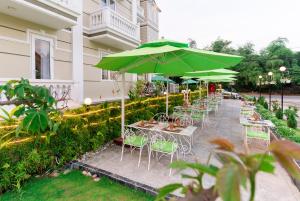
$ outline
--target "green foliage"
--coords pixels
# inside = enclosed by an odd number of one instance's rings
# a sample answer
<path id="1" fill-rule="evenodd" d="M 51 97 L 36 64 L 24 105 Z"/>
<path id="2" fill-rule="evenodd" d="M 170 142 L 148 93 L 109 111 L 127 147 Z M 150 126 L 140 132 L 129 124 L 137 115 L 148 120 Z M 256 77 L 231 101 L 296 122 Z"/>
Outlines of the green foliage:
<path id="1" fill-rule="evenodd" d="M 0 201 L 13 201 L 22 200 L 26 201 L 39 200 L 67 200 L 90 201 L 97 201 L 101 200 L 108 201 L 153 201 L 154 197 L 150 195 L 140 191 L 130 188 L 126 186 L 113 181 L 106 177 L 102 177 L 99 182 L 95 182 L 89 177 L 84 176 L 80 171 L 73 171 L 67 174 L 62 174 L 57 177 L 53 178 L 46 177 L 38 178 L 34 178 L 27 184 L 18 192 L 14 191 L 5 193 L 4 195 L 0 196 Z"/>
<path id="2" fill-rule="evenodd" d="M 297 128 L 297 122 L 296 117 L 298 117 L 297 112 L 297 108 L 295 107 L 288 106 L 290 107 L 284 111 L 284 113 L 287 119 L 287 123 L 288 127 L 296 129 L 294 128 Z"/>
<path id="3" fill-rule="evenodd" d="M 14 121 L 13 116 L 18 117 L 22 117 L 18 130 L 24 130 L 31 133 L 36 134 L 50 130 L 53 128 L 51 125 L 55 124 L 56 120 L 51 119 L 52 115 L 58 114 L 58 112 L 55 108 L 56 100 L 51 96 L 50 92 L 46 87 L 38 86 L 34 86 L 29 83 L 29 80 L 23 78 L 19 81 L 15 80 L 8 81 L 6 84 L 0 86 L 0 93 L 3 93 L 8 101 L 6 105 L 16 105 L 18 106 L 9 113 L 2 110 L 6 115 L 6 121 Z"/>
<path id="4" fill-rule="evenodd" d="M 211 155 L 209 157 L 207 164 L 193 163 L 184 162 L 182 161 L 171 164 L 171 168 L 176 168 L 180 170 L 190 169 L 197 174 L 190 175 L 182 174 L 182 178 L 191 180 L 191 184 L 185 185 L 178 183 L 169 185 L 162 188 L 156 200 L 163 200 L 165 196 L 178 189 L 180 189 L 186 196 L 186 200 L 197 200 L 201 201 L 208 200 L 212 201 L 217 200 L 219 196 L 224 201 L 241 201 L 241 187 L 248 191 L 247 184 L 250 184 L 250 196 L 249 201 L 254 201 L 256 189 L 256 177 L 257 173 L 262 172 L 273 174 L 275 169 L 275 165 L 276 159 L 295 179 L 300 179 L 300 171 L 295 165 L 293 160 L 300 159 L 300 146 L 292 142 L 284 140 L 280 141 L 272 142 L 268 149 L 265 153 L 251 154 L 240 153 L 235 150 L 234 145 L 225 139 L 216 139 L 210 142 L 217 146 L 214 153 L 221 164 L 217 167 L 209 164 L 210 163 Z M 203 175 L 209 175 L 216 178 L 215 185 L 208 189 L 203 186 Z"/>
<path id="5" fill-rule="evenodd" d="M 50 140 L 46 143 L 47 138 L 36 138 L 36 134 L 30 133 L 25 133 L 21 135 L 16 139 L 11 139 L 11 137 L 16 135 L 14 129 L 0 129 L 0 143 L 5 142 L 0 152 L 0 193 L 10 189 L 14 189 L 21 186 L 29 177 L 38 174 L 42 174 L 47 171 L 55 169 L 62 166 L 70 161 L 78 158 L 87 152 L 98 149 L 106 143 L 120 136 L 120 113 L 121 115 L 120 101 L 119 101 L 90 106 L 88 110 L 85 106 L 79 108 L 65 111 L 60 124 L 56 124 L 50 125 L 57 134 L 52 134 Z M 165 96 L 152 98 L 141 98 L 135 101 L 126 101 L 126 125 L 143 119 L 150 119 L 155 113 L 165 112 Z M 183 104 L 183 94 L 172 94 L 169 98 L 169 102 L 170 112 L 175 106 Z M 45 124 L 42 115 L 30 119 L 36 121 L 41 121 L 40 124 Z M 193 92 L 191 95 L 191 100 L 198 98 L 200 92 Z M 8 144 L 8 142 L 13 143 L 21 139 L 31 138 L 30 141 L 21 142 L 13 144 Z M 31 126 L 30 121 L 26 125 Z"/>
<path id="6" fill-rule="evenodd" d="M 283 113 L 281 108 L 278 108 L 275 113 L 276 118 L 281 119 L 283 119 Z"/>
<path id="7" fill-rule="evenodd" d="M 143 97 L 144 95 L 145 90 L 146 86 L 146 81 L 142 80 L 138 80 L 135 84 L 135 86 L 131 89 L 129 90 L 128 95 L 131 100 L 133 100 Z"/>

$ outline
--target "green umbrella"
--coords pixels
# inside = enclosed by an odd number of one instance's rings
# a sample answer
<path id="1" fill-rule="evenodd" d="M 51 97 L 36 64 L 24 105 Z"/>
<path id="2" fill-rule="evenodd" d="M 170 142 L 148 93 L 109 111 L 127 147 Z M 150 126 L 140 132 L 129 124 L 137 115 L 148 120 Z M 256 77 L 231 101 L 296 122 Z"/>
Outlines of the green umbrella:
<path id="1" fill-rule="evenodd" d="M 163 82 L 176 83 L 172 80 L 164 77 L 165 76 L 156 75 L 150 79 L 152 80 L 150 81 L 154 82 L 158 81 L 159 82 Z"/>
<path id="2" fill-rule="evenodd" d="M 216 70 L 203 71 L 189 72 L 185 73 L 185 76 L 189 77 L 200 76 L 209 76 L 226 75 L 234 75 L 239 73 L 239 72 L 231 70 L 225 69 L 214 69 Z"/>
<path id="3" fill-rule="evenodd" d="M 149 73 L 158 73 L 170 76 L 182 75 L 187 72 L 210 70 L 222 68 L 228 68 L 237 64 L 241 61 L 242 57 L 238 56 L 219 53 L 190 48 L 189 48 L 187 43 L 181 43 L 173 41 L 163 40 L 147 43 L 142 45 L 136 49 L 109 55 L 104 57 L 96 66 L 103 69 L 122 72 L 142 74 Z"/>
<path id="4" fill-rule="evenodd" d="M 122 92 L 122 134 L 124 133 L 125 123 L 125 102 L 124 98 L 125 88 L 125 73 L 134 73 L 138 74 L 153 73 L 157 73 L 169 76 L 172 75 L 177 75 L 181 76 L 187 72 L 209 70 L 231 67 L 239 63 L 242 59 L 242 57 L 238 56 L 219 53 L 190 48 L 189 48 L 187 43 L 183 43 L 167 40 L 153 41 L 155 42 L 146 43 L 135 49 L 106 56 L 95 66 L 104 69 L 114 71 L 119 71 L 122 75 L 122 85 L 123 83 Z M 166 93 L 166 105 L 168 105 L 168 92 Z M 168 106 L 166 108 L 166 114 L 168 114 Z M 167 83 L 167 89 L 168 87 L 168 81 Z"/>
<path id="5" fill-rule="evenodd" d="M 198 82 L 194 80 L 190 79 L 183 81 L 182 84 L 197 84 Z"/>

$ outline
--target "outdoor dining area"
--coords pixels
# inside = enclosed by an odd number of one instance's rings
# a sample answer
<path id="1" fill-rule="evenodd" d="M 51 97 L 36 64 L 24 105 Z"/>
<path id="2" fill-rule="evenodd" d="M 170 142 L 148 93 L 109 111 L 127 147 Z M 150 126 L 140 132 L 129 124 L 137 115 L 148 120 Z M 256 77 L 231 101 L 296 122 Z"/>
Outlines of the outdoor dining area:
<path id="1" fill-rule="evenodd" d="M 121 136 L 123 141 L 121 150 L 121 162 L 128 147 L 131 153 L 135 150 L 139 150 L 139 156 L 137 159 L 137 166 L 140 167 L 143 151 L 148 152 L 147 170 L 151 170 L 151 161 L 154 157 L 158 160 L 164 156 L 169 156 L 171 163 L 175 157 L 184 160 L 187 155 L 193 155 L 193 148 L 195 145 L 195 130 L 209 126 L 211 115 L 216 115 L 220 108 L 223 100 L 222 93 L 217 93 L 209 94 L 208 89 L 209 83 L 234 82 L 237 72 L 227 69 L 236 65 L 243 59 L 239 56 L 231 55 L 212 52 L 191 48 L 185 43 L 162 39 L 161 40 L 143 44 L 136 49 L 106 56 L 95 66 L 100 68 L 113 71 L 117 71 L 121 74 L 122 78 L 121 121 Z M 150 73 L 158 75 L 157 79 L 166 81 L 166 113 L 155 114 L 150 120 L 141 120 L 129 125 L 125 125 L 125 73 L 132 73 L 139 74 Z M 168 98 L 169 94 L 168 89 L 169 88 L 170 76 L 176 76 L 186 80 L 193 80 L 197 79 L 199 83 L 199 98 L 190 103 L 188 85 L 191 81 L 184 81 L 188 89 L 183 91 L 184 95 L 184 104 L 175 106 L 172 113 L 169 113 Z M 205 84 L 206 95 L 201 94 Z M 172 170 L 170 168 L 169 176 Z"/>

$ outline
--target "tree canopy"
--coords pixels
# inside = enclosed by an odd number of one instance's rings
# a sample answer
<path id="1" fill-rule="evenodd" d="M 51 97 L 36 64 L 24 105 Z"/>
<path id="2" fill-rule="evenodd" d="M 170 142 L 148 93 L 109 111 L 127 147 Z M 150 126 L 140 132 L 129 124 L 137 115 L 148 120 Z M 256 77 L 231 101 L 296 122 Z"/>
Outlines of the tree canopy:
<path id="1" fill-rule="evenodd" d="M 272 71 L 276 80 L 279 81 L 280 77 L 279 67 L 283 66 L 287 67 L 287 72 L 286 70 L 285 76 L 287 76 L 291 79 L 293 84 L 300 85 L 300 52 L 295 52 L 287 47 L 288 40 L 285 38 L 278 38 L 270 43 L 267 47 L 258 52 L 254 50 L 255 45 L 249 42 L 237 48 L 231 46 L 232 42 L 230 41 L 219 38 L 213 42 L 205 49 L 210 50 L 217 52 L 233 54 L 239 55 L 244 57 L 244 60 L 233 69 L 240 72 L 239 76 L 238 74 L 237 86 L 242 89 L 255 89 L 258 81 L 258 76 L 261 75 L 266 76 L 268 71 Z"/>

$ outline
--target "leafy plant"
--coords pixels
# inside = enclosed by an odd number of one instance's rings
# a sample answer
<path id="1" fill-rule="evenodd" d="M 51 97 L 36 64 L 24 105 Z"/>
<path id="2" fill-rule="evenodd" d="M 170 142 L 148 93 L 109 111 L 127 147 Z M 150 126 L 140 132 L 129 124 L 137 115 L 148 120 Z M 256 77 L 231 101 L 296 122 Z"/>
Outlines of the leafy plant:
<path id="1" fill-rule="evenodd" d="M 0 114 L 0 119 L 1 119 L 7 123 L 10 124 L 16 123 L 17 120 L 15 115 L 16 111 L 20 110 L 19 109 L 19 106 L 16 107 L 12 109 L 13 110 L 8 111 L 3 108 L 0 107 L 0 111 L 1 110 L 3 114 L 1 116 Z"/>
<path id="2" fill-rule="evenodd" d="M 294 128 L 297 128 L 297 122 L 296 117 L 298 117 L 297 112 L 297 108 L 295 107 L 288 106 L 290 107 L 284 111 L 284 113 L 287 119 L 287 123 L 288 127 L 296 129 Z"/>
<path id="3" fill-rule="evenodd" d="M 241 189 L 250 190 L 250 194 L 249 201 L 254 201 L 256 189 L 256 177 L 259 172 L 273 173 L 275 168 L 275 161 L 279 162 L 292 176 L 298 180 L 300 180 L 300 172 L 293 159 L 300 159 L 300 147 L 298 144 L 288 141 L 280 141 L 272 142 L 265 153 L 248 154 L 236 152 L 232 143 L 225 139 L 215 139 L 210 143 L 217 145 L 214 154 L 219 161 L 221 162 L 222 166 L 216 166 L 209 164 L 210 156 L 206 164 L 196 163 L 191 163 L 182 161 L 176 162 L 171 164 L 171 167 L 179 170 L 190 169 L 194 170 L 195 174 L 192 175 L 182 174 L 182 178 L 190 179 L 192 183 L 185 185 L 179 183 L 171 184 L 161 188 L 156 200 L 164 200 L 167 195 L 175 190 L 180 189 L 182 193 L 186 195 L 184 200 L 189 201 L 213 201 L 220 197 L 221 197 L 223 201 L 241 201 Z M 203 179 L 204 175 L 209 175 L 216 178 L 216 182 L 211 188 L 204 188 L 203 183 Z"/>
<path id="4" fill-rule="evenodd" d="M 16 105 L 17 107 L 13 109 L 10 113 L 6 112 L 2 109 L 2 110 L 6 115 L 6 121 L 13 121 L 13 116 L 20 118 L 22 117 L 22 120 L 17 131 L 24 130 L 27 132 L 35 134 L 40 134 L 49 130 L 53 131 L 59 126 L 53 126 L 59 123 L 56 119 L 50 117 L 57 116 L 58 112 L 55 108 L 56 100 L 51 95 L 49 91 L 46 87 L 38 86 L 34 86 L 30 84 L 28 80 L 22 78 L 20 81 L 14 80 L 9 81 L 5 84 L 0 86 L 0 93 L 3 93 L 8 101 L 4 101 L 0 102 L 0 105 Z"/>
<path id="5" fill-rule="evenodd" d="M 276 110 L 275 115 L 278 119 L 283 119 L 283 113 L 281 108 L 280 108 Z"/>

